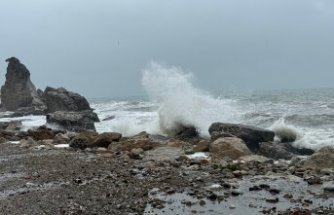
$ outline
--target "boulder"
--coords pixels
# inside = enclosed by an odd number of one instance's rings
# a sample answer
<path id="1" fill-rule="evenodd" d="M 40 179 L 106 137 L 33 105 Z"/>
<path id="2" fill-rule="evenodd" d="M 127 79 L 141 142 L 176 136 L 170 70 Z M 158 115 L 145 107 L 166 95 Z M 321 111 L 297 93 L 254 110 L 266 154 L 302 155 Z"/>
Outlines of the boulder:
<path id="1" fill-rule="evenodd" d="M 145 152 L 144 160 L 163 161 L 174 161 L 178 159 L 183 155 L 186 153 L 180 148 L 175 147 L 163 146 L 164 147 L 159 147 L 155 149 L 148 151 Z"/>
<path id="2" fill-rule="evenodd" d="M 67 90 L 63 88 L 57 88 L 57 89 L 50 87 L 46 87 L 46 88 L 43 95 L 43 99 L 47 107 L 46 113 L 52 113 L 57 111 L 78 112 L 86 110 L 91 110 L 91 109 L 87 100 L 82 96 L 77 93 L 72 92 Z"/>
<path id="3" fill-rule="evenodd" d="M 122 136 L 120 133 L 114 132 L 104 132 L 106 133 L 99 134 L 94 141 L 94 145 L 98 147 L 108 147 L 112 142 L 116 142 L 120 141 L 120 140 Z"/>
<path id="4" fill-rule="evenodd" d="M 330 168 L 334 168 L 334 147 L 332 146 L 328 146 L 322 148 L 317 152 L 304 161 L 304 162 L 303 166 L 306 168 L 321 169 Z"/>
<path id="5" fill-rule="evenodd" d="M 259 154 L 269 158 L 276 159 L 285 159 L 287 160 L 292 158 L 293 156 L 293 155 L 289 150 L 289 148 L 282 144 L 275 143 L 269 142 L 263 142 L 259 144 Z"/>
<path id="6" fill-rule="evenodd" d="M 149 138 L 143 137 L 128 137 L 130 138 L 125 138 L 123 139 L 119 142 L 113 142 L 113 143 L 109 145 L 108 149 L 113 152 L 128 151 L 130 152 L 133 149 L 137 148 L 141 148 L 145 151 L 150 150 L 158 146 L 160 144 L 158 143 L 153 141 Z"/>
<path id="7" fill-rule="evenodd" d="M 53 132 L 52 129 L 48 128 L 45 126 L 41 126 L 36 129 L 29 129 L 28 131 L 28 135 L 34 139 L 36 141 L 47 139 L 53 139 L 55 136 L 54 130 Z"/>
<path id="8" fill-rule="evenodd" d="M 233 137 L 223 137 L 225 138 L 220 138 L 211 143 L 210 148 L 211 155 L 214 160 L 230 159 L 234 160 L 237 159 L 242 156 L 252 155 L 252 153 L 248 148 L 242 139 Z"/>
<path id="9" fill-rule="evenodd" d="M 14 121 L 4 122 L 0 122 L 0 129 L 5 130 L 17 131 L 20 130 L 21 126 L 22 128 L 22 121 L 18 120 L 12 120 Z"/>
<path id="10" fill-rule="evenodd" d="M 209 151 L 210 143 L 206 140 L 201 140 L 200 142 L 193 146 L 193 152 L 207 152 Z"/>
<path id="11" fill-rule="evenodd" d="M 89 147 L 93 147 L 95 146 L 94 143 L 95 139 L 99 136 L 98 135 L 96 132 L 86 131 L 84 132 L 79 133 L 70 141 L 69 145 L 70 147 L 75 148 L 84 149 Z"/>
<path id="12" fill-rule="evenodd" d="M 98 122 L 99 120 L 97 114 L 91 111 L 92 110 L 87 110 L 85 111 L 76 112 L 70 111 L 72 112 L 64 111 L 59 111 L 52 113 L 50 113 L 46 115 L 47 123 L 49 124 L 58 126 L 69 131 L 79 132 L 87 130 L 95 131 L 95 127 L 94 122 Z"/>
<path id="13" fill-rule="evenodd" d="M 261 142 L 269 142 L 274 140 L 275 133 L 272 131 L 256 127 L 238 124 L 227 123 L 215 122 L 217 123 L 213 123 L 209 128 L 209 131 L 210 135 L 213 134 L 216 136 L 220 134 L 224 136 L 229 135 L 237 137 L 241 139 L 245 142 L 249 149 L 250 149 L 254 151 L 258 150 L 260 141 Z"/>
<path id="14" fill-rule="evenodd" d="M 18 111 L 18 110 L 27 114 L 42 114 L 46 109 L 46 107 L 40 96 L 39 96 L 35 87 L 30 79 L 30 73 L 28 69 L 15 57 L 11 57 L 5 61 L 9 63 L 7 68 L 6 79 L 5 84 L 1 88 L 1 101 L 2 105 L 6 110 L 11 111 Z"/>

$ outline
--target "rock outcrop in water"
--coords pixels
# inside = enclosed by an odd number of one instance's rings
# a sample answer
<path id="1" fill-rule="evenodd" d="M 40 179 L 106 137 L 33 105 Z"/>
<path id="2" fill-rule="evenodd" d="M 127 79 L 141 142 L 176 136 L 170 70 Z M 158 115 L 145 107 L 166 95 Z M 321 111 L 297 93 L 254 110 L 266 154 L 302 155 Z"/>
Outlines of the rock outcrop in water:
<path id="1" fill-rule="evenodd" d="M 48 123 L 56 124 L 67 130 L 74 131 L 91 130 L 95 130 L 94 122 L 100 121 L 99 120 L 96 113 L 91 109 L 87 100 L 82 96 L 77 93 L 72 92 L 62 88 L 56 88 L 47 87 L 44 92 L 41 90 L 36 90 L 36 88 L 30 79 L 30 72 L 17 58 L 13 57 L 6 60 L 9 64 L 8 65 L 6 76 L 6 81 L 4 85 L 1 89 L 1 100 L 4 110 L 12 111 L 16 112 L 12 115 L 15 116 L 33 114 L 39 115 L 48 114 L 47 119 Z"/>
<path id="2" fill-rule="evenodd" d="M 57 89 L 50 87 L 46 87 L 46 88 L 43 95 L 44 102 L 46 103 L 47 108 L 46 112 L 48 113 L 52 113 L 58 111 L 78 111 L 91 110 L 91 109 L 87 100 L 82 96 L 77 93 L 72 92 L 67 90 L 64 88 L 57 88 Z"/>
<path id="3" fill-rule="evenodd" d="M 6 110 L 11 111 L 17 111 L 30 112 L 36 114 L 40 114 L 45 111 L 46 107 L 42 100 L 38 94 L 36 88 L 30 79 L 30 72 L 16 57 L 12 57 L 6 60 L 8 64 L 5 83 L 1 89 L 1 101 L 2 105 Z"/>

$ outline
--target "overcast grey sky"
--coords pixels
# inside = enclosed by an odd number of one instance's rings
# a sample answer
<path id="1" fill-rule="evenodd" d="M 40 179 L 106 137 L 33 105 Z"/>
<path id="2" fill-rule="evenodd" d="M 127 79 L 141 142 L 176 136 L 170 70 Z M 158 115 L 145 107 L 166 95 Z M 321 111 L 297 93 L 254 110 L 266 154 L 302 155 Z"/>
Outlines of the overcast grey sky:
<path id="1" fill-rule="evenodd" d="M 200 86 L 209 91 L 224 89 L 260 89 L 333 87 L 334 81 L 334 0 L 218 0 L 214 1 L 206 0 L 77 0 L 0 0 L 0 56 L 1 84 L 3 84 L 6 66 L 5 59 L 11 56 L 17 56 L 30 70 L 32 80 L 37 87 L 43 89 L 48 85 L 55 87 L 64 87 L 90 97 L 124 96 L 145 94 L 141 84 L 141 71 L 151 60 L 181 67 L 194 73 Z"/>

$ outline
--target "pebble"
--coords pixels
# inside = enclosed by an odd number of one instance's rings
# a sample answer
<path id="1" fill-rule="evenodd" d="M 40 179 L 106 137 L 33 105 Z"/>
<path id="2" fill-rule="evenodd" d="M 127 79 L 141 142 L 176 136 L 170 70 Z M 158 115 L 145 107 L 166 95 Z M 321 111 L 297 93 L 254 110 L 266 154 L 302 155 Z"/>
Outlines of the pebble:
<path id="1" fill-rule="evenodd" d="M 279 202 L 279 199 L 277 198 L 268 198 L 267 197 L 266 202 L 271 203 L 275 203 Z"/>

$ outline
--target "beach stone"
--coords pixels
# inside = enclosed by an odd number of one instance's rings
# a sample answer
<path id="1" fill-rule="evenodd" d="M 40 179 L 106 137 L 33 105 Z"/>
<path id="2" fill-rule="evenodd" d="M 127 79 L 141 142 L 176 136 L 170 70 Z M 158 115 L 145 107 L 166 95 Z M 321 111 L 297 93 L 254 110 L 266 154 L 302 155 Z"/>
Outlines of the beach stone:
<path id="1" fill-rule="evenodd" d="M 95 147 L 94 142 L 98 135 L 96 132 L 92 132 L 87 131 L 79 133 L 70 141 L 69 146 L 73 148 L 85 149 L 86 148 Z"/>
<path id="2" fill-rule="evenodd" d="M 145 160 L 164 161 L 174 161 L 178 159 L 183 155 L 184 155 L 184 151 L 181 148 L 166 146 L 162 147 L 159 147 L 155 149 L 148 151 L 145 152 Z"/>
<path id="3" fill-rule="evenodd" d="M 56 144 L 65 144 L 69 142 L 70 140 L 70 139 L 68 135 L 63 133 L 57 133 L 53 139 L 53 142 Z"/>
<path id="4" fill-rule="evenodd" d="M 7 139 L 3 137 L 0 137 L 0 145 L 2 143 L 6 143 L 7 141 Z"/>
<path id="5" fill-rule="evenodd" d="M 206 140 L 201 140 L 200 142 L 193 146 L 193 152 L 207 152 L 209 151 L 210 143 Z"/>
<path id="6" fill-rule="evenodd" d="M 94 141 L 94 145 L 98 146 L 99 147 L 107 147 L 113 142 L 117 142 L 121 140 L 122 134 L 115 132 L 106 132 L 99 134 Z"/>
<path id="7" fill-rule="evenodd" d="M 93 112 L 90 110 L 87 110 L 78 112 L 80 111 L 75 112 L 75 111 L 71 112 L 67 111 L 59 111 L 52 113 L 50 113 L 46 115 L 46 119 L 48 124 L 55 125 L 61 128 L 65 129 L 69 131 L 79 132 L 88 130 L 93 131 L 95 131 L 95 127 L 94 123 L 99 121 L 97 114 Z"/>
<path id="8" fill-rule="evenodd" d="M 64 88 L 57 88 L 47 87 L 44 91 L 43 98 L 47 106 L 47 110 L 45 111 L 48 113 L 52 113 L 58 111 L 66 111 L 70 112 L 77 111 L 91 110 L 91 109 L 87 100 L 82 96 L 80 94 L 69 91 Z"/>
<path id="9" fill-rule="evenodd" d="M 273 159 L 291 159 L 293 156 L 293 154 L 289 152 L 289 151 L 284 145 L 276 144 L 278 143 L 266 142 L 262 142 L 260 143 L 259 144 L 259 154 Z"/>
<path id="10" fill-rule="evenodd" d="M 113 152 L 126 151 L 130 151 L 135 148 L 141 148 L 145 151 L 150 150 L 158 146 L 159 144 L 151 140 L 149 139 L 151 138 L 141 137 L 130 137 L 126 138 L 122 138 L 119 142 L 113 142 L 113 143 L 109 145 L 108 149 Z"/>
<path id="11" fill-rule="evenodd" d="M 319 169 L 319 170 L 327 168 L 330 169 L 334 169 L 334 147 L 330 146 L 327 146 L 322 148 L 317 152 L 304 161 L 303 167 L 306 168 L 308 168 Z"/>
<path id="12" fill-rule="evenodd" d="M 6 60 L 8 64 L 5 84 L 1 88 L 1 103 L 4 108 L 9 111 L 17 111 L 26 112 L 23 114 L 42 114 L 46 109 L 46 107 L 40 96 L 38 94 L 36 88 L 30 79 L 30 73 L 28 69 L 15 57 L 11 57 Z"/>
<path id="13" fill-rule="evenodd" d="M 243 140 L 246 144 L 249 149 L 253 150 L 257 150 L 259 147 L 259 143 L 262 142 L 268 142 L 273 141 L 275 134 L 273 131 L 268 130 L 256 127 L 238 124 L 237 124 L 217 122 L 212 124 L 209 128 L 209 131 L 210 135 L 213 134 L 216 136 L 220 134 L 227 134 L 235 136 Z"/>
<path id="14" fill-rule="evenodd" d="M 51 130 L 53 129 L 48 128 L 45 126 L 41 126 L 36 129 L 29 129 L 28 131 L 28 135 L 32 137 L 33 139 L 37 141 L 40 140 L 49 139 L 53 139 L 55 135 L 55 133 Z"/>
<path id="15" fill-rule="evenodd" d="M 270 161 L 268 160 L 270 159 L 264 156 L 258 155 L 246 155 L 248 156 L 243 156 L 239 158 L 240 161 L 244 161 L 246 163 L 251 162 L 255 162 L 262 163 Z"/>
<path id="16" fill-rule="evenodd" d="M 247 147 L 242 139 L 233 137 L 226 137 L 224 138 L 220 138 L 211 143 L 210 148 L 211 155 L 214 160 L 226 159 L 230 159 L 234 160 L 239 158 L 239 157 L 248 155 L 252 155 L 252 153 Z"/>

